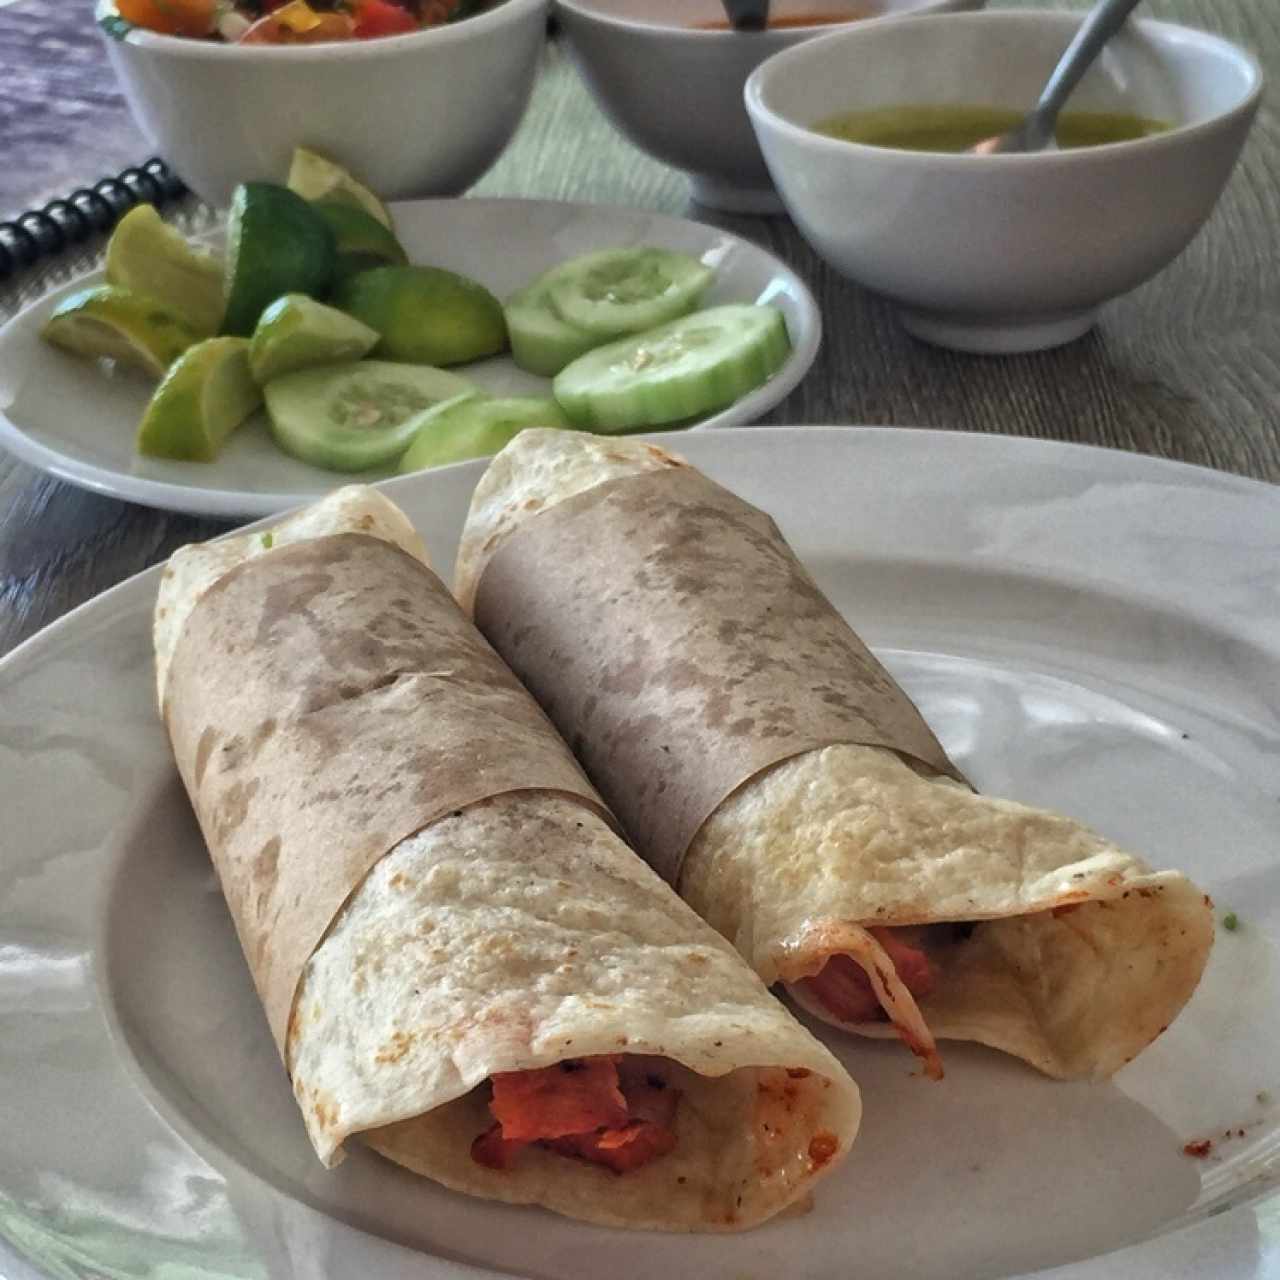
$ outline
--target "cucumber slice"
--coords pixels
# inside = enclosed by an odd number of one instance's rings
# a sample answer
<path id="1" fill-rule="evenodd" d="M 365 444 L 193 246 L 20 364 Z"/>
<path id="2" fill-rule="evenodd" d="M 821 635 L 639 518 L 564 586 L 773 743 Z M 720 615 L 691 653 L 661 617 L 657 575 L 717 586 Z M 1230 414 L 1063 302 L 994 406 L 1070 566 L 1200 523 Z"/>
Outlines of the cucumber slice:
<path id="1" fill-rule="evenodd" d="M 508 298 L 503 308 L 515 363 L 528 372 L 552 378 L 574 360 L 604 342 L 650 328 L 690 311 L 712 279 L 713 271 L 693 258 L 661 249 L 644 247 L 605 250 L 571 259 L 552 268 Z"/>
<path id="2" fill-rule="evenodd" d="M 400 462 L 398 470 L 405 473 L 496 453 L 527 427 L 567 428 L 570 424 L 554 400 L 533 398 L 490 398 L 483 396 L 465 396 L 445 403 L 429 411 L 419 419 L 418 433 Z"/>
<path id="3" fill-rule="evenodd" d="M 768 380 L 786 361 L 791 347 L 782 313 L 769 306 L 730 304 L 693 313 L 643 333 L 598 348 L 569 364 L 553 381 L 554 396 L 574 426 L 608 433 L 677 422 L 724 407 Z"/>
<path id="4" fill-rule="evenodd" d="M 270 381 L 264 389 L 272 437 L 286 453 L 312 465 L 339 472 L 357 472 L 392 463 L 407 449 L 417 433 L 423 413 L 445 400 L 477 392 L 468 380 L 436 368 L 373 360 L 351 361 L 301 370 Z"/>
<path id="5" fill-rule="evenodd" d="M 518 366 L 528 372 L 546 377 L 553 377 L 572 361 L 599 345 L 600 341 L 597 337 L 565 322 L 555 311 L 551 301 L 549 287 L 544 276 L 508 298 L 503 308 L 509 337 L 512 357 Z"/>
<path id="6" fill-rule="evenodd" d="M 608 249 L 582 256 L 559 266 L 549 287 L 551 302 L 562 320 L 603 340 L 647 330 L 691 311 L 714 277 L 714 270 L 688 255 L 650 247 Z"/>

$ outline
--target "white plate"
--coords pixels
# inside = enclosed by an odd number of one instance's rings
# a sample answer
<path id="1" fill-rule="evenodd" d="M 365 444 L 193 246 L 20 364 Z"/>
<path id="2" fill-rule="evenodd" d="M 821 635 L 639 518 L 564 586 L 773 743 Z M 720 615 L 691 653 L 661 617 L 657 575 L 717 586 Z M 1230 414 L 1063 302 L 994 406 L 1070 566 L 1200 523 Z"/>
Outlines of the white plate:
<path id="1" fill-rule="evenodd" d="M 764 429 L 691 435 L 678 442 L 691 460 L 775 514 L 807 563 L 915 696 L 956 758 L 982 788 L 1076 813 L 1112 837 L 1194 875 L 1243 926 L 1221 934 L 1202 988 L 1165 1037 L 1108 1084 L 1057 1084 L 980 1047 L 947 1046 L 947 1082 L 923 1083 L 900 1048 L 824 1033 L 864 1088 L 865 1124 L 849 1163 L 819 1190 L 815 1210 L 738 1237 L 628 1235 L 454 1195 L 359 1150 L 337 1172 L 324 1172 L 309 1149 L 152 706 L 148 623 L 159 571 L 147 571 L 73 613 L 0 662 L 0 1233 L 14 1244 L 9 1280 L 30 1274 L 392 1280 L 478 1275 L 463 1264 L 555 1280 L 811 1280 L 859 1275 L 885 1280 L 981 1280 L 1062 1265 L 1061 1279 L 1249 1277 L 1277 1274 L 1280 1065 L 1274 940 L 1280 930 L 1280 489 L 1133 455 L 1004 438 L 885 429 Z M 449 563 L 478 463 L 392 483 L 440 563 Z M 1209 1160 L 1186 1158 L 1183 1143 L 1214 1137 Z"/>
<path id="2" fill-rule="evenodd" d="M 83 277 L 32 304 L 0 330 L 0 445 L 28 463 L 81 487 L 159 508 L 225 518 L 267 515 L 307 502 L 352 479 L 296 461 L 273 446 L 261 411 L 233 435 L 214 464 L 186 463 L 145 458 L 134 453 L 133 440 L 153 384 L 127 371 L 108 379 L 96 364 L 73 357 L 39 341 L 40 328 L 59 301 L 80 288 L 101 282 L 101 272 Z M 707 426 L 750 424 L 788 395 L 811 366 L 821 338 L 821 317 L 808 287 L 786 264 L 759 246 L 708 225 L 648 212 L 607 206 L 514 199 L 443 199 L 392 204 L 397 233 L 412 261 L 446 267 L 477 279 L 503 298 L 556 262 L 602 247 L 649 244 L 689 253 L 717 269 L 705 303 L 768 302 L 782 310 L 794 348 L 787 362 L 764 386 L 702 422 Z M 507 356 L 460 367 L 457 371 L 498 395 L 550 395 L 550 381 L 520 371 Z M 385 469 L 358 478 L 375 479 L 394 473 Z"/>

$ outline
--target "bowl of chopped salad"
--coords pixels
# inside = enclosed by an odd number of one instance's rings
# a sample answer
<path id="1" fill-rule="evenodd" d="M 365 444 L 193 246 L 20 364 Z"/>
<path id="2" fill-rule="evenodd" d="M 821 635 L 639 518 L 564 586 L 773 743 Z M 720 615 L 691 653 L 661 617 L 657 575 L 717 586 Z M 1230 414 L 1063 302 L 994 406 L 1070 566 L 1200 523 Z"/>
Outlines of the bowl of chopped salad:
<path id="1" fill-rule="evenodd" d="M 108 54 L 137 123 L 186 183 L 207 202 L 223 206 L 238 183 L 283 172 L 296 146 L 312 147 L 367 175 L 373 187 L 391 198 L 457 195 L 481 176 L 507 145 L 527 105 L 545 36 L 548 0 L 99 0 L 96 12 Z"/>

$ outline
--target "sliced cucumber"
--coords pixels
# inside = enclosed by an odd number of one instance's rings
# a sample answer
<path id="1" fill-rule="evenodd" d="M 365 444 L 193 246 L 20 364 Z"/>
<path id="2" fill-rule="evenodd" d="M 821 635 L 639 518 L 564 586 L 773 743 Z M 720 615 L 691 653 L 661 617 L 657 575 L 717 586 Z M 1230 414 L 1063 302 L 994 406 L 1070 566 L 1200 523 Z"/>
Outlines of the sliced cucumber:
<path id="1" fill-rule="evenodd" d="M 351 361 L 301 370 L 270 381 L 264 389 L 272 436 L 284 451 L 306 463 L 339 472 L 358 472 L 392 463 L 407 449 L 417 433 L 422 415 L 442 402 L 477 390 L 468 380 L 436 368 L 373 360 Z"/>
<path id="2" fill-rule="evenodd" d="M 561 264 L 548 288 L 554 309 L 565 322 L 605 340 L 643 331 L 690 312 L 713 279 L 714 270 L 688 255 L 651 247 L 605 249 Z"/>
<path id="3" fill-rule="evenodd" d="M 399 472 L 405 473 L 496 453 L 527 427 L 567 428 L 570 424 L 554 400 L 533 398 L 490 398 L 483 396 L 466 396 L 454 399 L 426 412 L 419 420 L 418 433 L 399 463 Z"/>
<path id="4" fill-rule="evenodd" d="M 571 259 L 550 269 L 506 300 L 504 310 L 513 358 L 523 370 L 552 378 L 572 361 L 606 341 L 645 330 L 690 311 L 712 279 L 712 270 L 691 257 L 650 247 L 605 250 Z"/>
<path id="5" fill-rule="evenodd" d="M 767 381 L 785 363 L 791 348 L 782 314 L 769 306 L 730 304 L 693 313 L 649 331 L 598 348 L 574 361 L 555 378 L 552 391 L 574 426 L 606 432 L 658 426 L 687 419 L 724 407 Z"/>
<path id="6" fill-rule="evenodd" d="M 511 296 L 503 306 L 513 360 L 520 368 L 539 376 L 553 377 L 572 361 L 600 344 L 599 338 L 565 322 L 556 312 L 551 301 L 549 284 L 545 275 Z"/>

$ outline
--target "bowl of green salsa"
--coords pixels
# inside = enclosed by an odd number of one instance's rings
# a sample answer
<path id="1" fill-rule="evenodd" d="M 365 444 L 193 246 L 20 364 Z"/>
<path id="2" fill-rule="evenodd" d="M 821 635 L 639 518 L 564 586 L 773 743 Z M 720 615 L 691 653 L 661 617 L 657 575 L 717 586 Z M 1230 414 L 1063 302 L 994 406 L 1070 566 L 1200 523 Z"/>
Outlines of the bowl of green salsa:
<path id="1" fill-rule="evenodd" d="M 838 114 L 813 125 L 816 131 L 827 136 L 867 145 L 913 151 L 964 153 L 986 139 L 1010 131 L 1022 121 L 1024 112 L 1003 107 L 956 105 L 928 105 L 881 108 Z M 1135 140 L 1168 130 L 1170 123 L 1120 111 L 1066 111 L 1058 119 L 1054 140 L 1058 149 L 1072 149 Z"/>
<path id="2" fill-rule="evenodd" d="M 1087 73 L 1059 119 L 1055 148 L 1032 154 L 973 155 L 973 144 L 1009 129 L 1029 110 L 1082 19 L 1078 12 L 998 11 L 930 15 L 851 28 L 775 55 L 755 70 L 744 89 L 747 111 L 775 186 L 796 225 L 820 254 L 854 283 L 891 301 L 908 331 L 923 340 L 954 349 L 994 354 L 1041 349 L 1073 340 L 1088 331 L 1104 303 L 1136 287 L 1172 262 L 1204 225 L 1226 185 L 1256 113 L 1263 76 L 1250 54 L 1216 35 L 1162 22 L 1132 19 Z"/>

